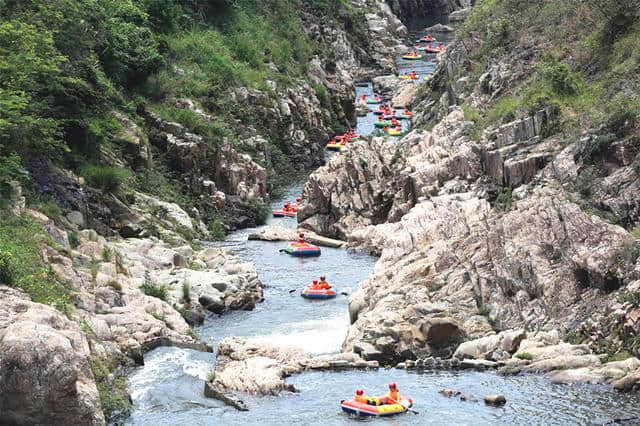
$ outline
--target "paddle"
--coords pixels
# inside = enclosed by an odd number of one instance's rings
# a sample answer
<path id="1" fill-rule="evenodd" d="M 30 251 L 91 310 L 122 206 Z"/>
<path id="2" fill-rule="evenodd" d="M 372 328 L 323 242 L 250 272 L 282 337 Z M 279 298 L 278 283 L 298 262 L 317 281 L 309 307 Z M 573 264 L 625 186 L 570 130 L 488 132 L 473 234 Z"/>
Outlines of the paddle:
<path id="1" fill-rule="evenodd" d="M 420 413 L 416 411 L 407 406 L 405 406 L 391 397 L 387 397 L 387 399 L 401 406 L 405 409 L 414 414 L 418 415 Z"/>

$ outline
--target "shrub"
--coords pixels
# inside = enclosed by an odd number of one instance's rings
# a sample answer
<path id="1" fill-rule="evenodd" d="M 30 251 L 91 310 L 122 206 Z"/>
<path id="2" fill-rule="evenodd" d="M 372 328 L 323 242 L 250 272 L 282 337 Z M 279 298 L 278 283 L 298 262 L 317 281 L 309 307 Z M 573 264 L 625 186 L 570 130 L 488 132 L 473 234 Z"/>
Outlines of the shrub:
<path id="1" fill-rule="evenodd" d="M 328 109 L 331 107 L 331 99 L 329 93 L 324 85 L 320 84 L 314 84 L 314 89 L 317 97 L 322 107 Z"/>
<path id="2" fill-rule="evenodd" d="M 605 361 L 605 363 L 620 361 L 623 361 L 631 357 L 630 353 L 626 351 L 622 351 L 611 355 L 608 355 Z"/>
<path id="3" fill-rule="evenodd" d="M 640 105 L 631 99 L 624 97 L 616 97 L 607 107 L 608 112 L 605 123 L 608 130 L 619 137 L 622 137 L 635 127 L 640 111 Z"/>
<path id="4" fill-rule="evenodd" d="M 59 222 L 58 221 L 62 214 L 62 212 L 60 208 L 56 202 L 52 200 L 48 200 L 41 203 L 39 210 L 46 216 L 55 222 Z"/>
<path id="5" fill-rule="evenodd" d="M 184 282 L 182 286 L 182 296 L 183 302 L 188 306 L 191 302 L 190 284 L 188 282 Z"/>
<path id="6" fill-rule="evenodd" d="M 498 195 L 495 202 L 496 208 L 507 211 L 511 208 L 512 202 L 512 189 L 509 187 L 504 187 Z"/>
<path id="7" fill-rule="evenodd" d="M 220 241 L 224 239 L 226 234 L 226 229 L 224 223 L 221 218 L 216 216 L 216 217 L 208 221 L 208 229 L 210 236 L 213 240 Z"/>
<path id="8" fill-rule="evenodd" d="M 583 154 L 585 161 L 589 163 L 594 163 L 598 156 L 599 156 L 605 152 L 611 144 L 611 143 L 617 139 L 616 134 L 607 134 L 605 135 L 601 135 L 587 143 L 584 149 Z"/>
<path id="9" fill-rule="evenodd" d="M 100 358 L 94 358 L 91 363 L 91 368 L 97 387 L 99 393 L 102 410 L 106 418 L 110 419 L 113 414 L 120 413 L 128 414 L 133 408 L 126 392 L 126 380 L 122 377 L 118 377 L 113 380 L 113 385 L 109 381 L 109 376 L 115 368 L 109 365 L 108 361 Z"/>
<path id="10" fill-rule="evenodd" d="M 80 243 L 77 232 L 73 231 L 69 231 L 67 234 L 68 239 L 70 246 L 74 249 L 78 247 Z"/>
<path id="11" fill-rule="evenodd" d="M 166 301 L 168 293 L 168 286 L 164 285 L 158 285 L 152 281 L 148 270 L 145 274 L 145 278 L 144 282 L 140 287 L 141 291 L 146 295 L 154 297 Z"/>
<path id="12" fill-rule="evenodd" d="M 561 96 L 570 96 L 576 94 L 578 90 L 578 80 L 567 64 L 557 62 L 555 59 L 547 57 L 541 68 L 543 78 L 548 81 L 554 93 Z"/>
<path id="13" fill-rule="evenodd" d="M 531 360 L 534 358 L 532 353 L 527 352 L 520 352 L 516 354 L 515 357 L 522 360 Z"/>
<path id="14" fill-rule="evenodd" d="M 85 179 L 87 184 L 92 187 L 110 193 L 117 193 L 126 179 L 130 174 L 124 169 L 118 167 L 102 166 L 88 165 L 81 168 L 80 173 Z"/>
<path id="15" fill-rule="evenodd" d="M 587 197 L 591 196 L 593 189 L 595 183 L 598 176 L 596 169 L 591 166 L 589 166 L 582 169 L 582 170 L 577 177 L 574 185 L 574 189 L 583 196 Z"/>
<path id="16" fill-rule="evenodd" d="M 0 251 L 0 283 L 4 284 L 8 286 L 13 286 L 16 282 L 18 274 L 17 267 L 12 254 L 7 251 Z"/>
<path id="17" fill-rule="evenodd" d="M 266 223 L 268 217 L 271 212 L 269 205 L 259 200 L 254 199 L 250 201 L 248 206 L 251 211 L 256 219 L 256 223 L 259 225 Z"/>
<path id="18" fill-rule="evenodd" d="M 102 251 L 101 255 L 103 262 L 110 262 L 113 260 L 114 254 L 113 250 L 108 247 L 104 247 Z"/>

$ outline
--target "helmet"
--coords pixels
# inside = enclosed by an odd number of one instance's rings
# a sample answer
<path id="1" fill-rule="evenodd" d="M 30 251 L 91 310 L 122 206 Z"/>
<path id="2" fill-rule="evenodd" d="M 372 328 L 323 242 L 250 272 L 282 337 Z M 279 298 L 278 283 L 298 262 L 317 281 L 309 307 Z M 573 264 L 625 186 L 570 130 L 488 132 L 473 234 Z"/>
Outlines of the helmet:
<path id="1" fill-rule="evenodd" d="M 320 280 L 325 281 L 326 279 L 326 277 L 325 276 L 321 276 L 320 279 Z"/>
<path id="2" fill-rule="evenodd" d="M 394 390 L 396 389 L 396 384 L 394 383 L 390 383 L 389 385 L 389 389 Z"/>
<path id="3" fill-rule="evenodd" d="M 300 238 L 304 238 L 304 233 L 300 233 L 299 236 Z"/>
<path id="4" fill-rule="evenodd" d="M 359 395 L 363 395 L 363 390 L 361 389 L 357 389 L 356 394 Z"/>
<path id="5" fill-rule="evenodd" d="M 297 197 L 296 200 L 297 201 L 301 201 L 301 197 Z"/>
<path id="6" fill-rule="evenodd" d="M 317 284 L 318 282 L 318 280 L 313 280 L 313 284 Z"/>

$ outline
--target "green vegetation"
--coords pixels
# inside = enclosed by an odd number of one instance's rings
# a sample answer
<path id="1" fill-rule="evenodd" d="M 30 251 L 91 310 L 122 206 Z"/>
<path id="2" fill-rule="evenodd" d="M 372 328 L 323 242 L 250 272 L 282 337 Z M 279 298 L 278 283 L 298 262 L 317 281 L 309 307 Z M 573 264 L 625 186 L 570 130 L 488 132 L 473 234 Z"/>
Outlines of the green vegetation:
<path id="1" fill-rule="evenodd" d="M 536 68 L 533 74 L 524 78 L 516 88 L 503 92 L 485 112 L 471 111 L 470 106 L 464 106 L 467 119 L 474 122 L 473 134 L 478 138 L 484 128 L 527 115 L 546 107 L 552 107 L 559 113 L 557 122 L 562 123 L 561 131 L 576 136 L 584 129 L 605 124 L 607 131 L 596 145 L 587 148 L 586 157 L 590 163 L 606 145 L 610 133 L 621 139 L 635 128 L 640 111 L 640 99 L 634 87 L 640 62 L 640 48 L 636 41 L 640 35 L 640 0 L 576 0 L 558 1 L 485 0 L 478 3 L 458 35 L 470 51 L 470 70 L 490 59 L 522 50 L 530 51 Z"/>
<path id="2" fill-rule="evenodd" d="M 81 168 L 80 173 L 85 179 L 87 184 L 90 186 L 108 193 L 117 193 L 120 189 L 123 183 L 129 175 L 129 172 L 125 169 L 117 167 L 90 165 L 86 165 Z"/>
<path id="3" fill-rule="evenodd" d="M 512 205 L 512 187 L 504 187 L 498 195 L 495 202 L 496 207 L 508 212 Z"/>
<path id="4" fill-rule="evenodd" d="M 145 274 L 145 278 L 144 282 L 140 287 L 141 291 L 146 295 L 155 297 L 166 302 L 169 288 L 165 285 L 159 285 L 154 282 L 151 278 L 148 270 Z"/>
<path id="5" fill-rule="evenodd" d="M 132 406 L 127 393 L 126 386 L 126 377 L 116 377 L 110 385 L 109 376 L 117 366 L 111 364 L 106 360 L 99 358 L 94 358 L 91 362 L 91 368 L 97 387 L 99 393 L 102 410 L 107 420 L 113 416 L 119 414 L 127 414 L 131 411 Z"/>
<path id="6" fill-rule="evenodd" d="M 533 355 L 531 353 L 527 352 L 520 352 L 516 354 L 515 357 L 522 360 L 531 360 L 533 359 Z"/>
<path id="7" fill-rule="evenodd" d="M 184 282 L 182 286 L 182 299 L 185 305 L 190 305 L 191 301 L 191 288 L 189 283 L 188 282 Z"/>
<path id="8" fill-rule="evenodd" d="M 70 305 L 70 295 L 71 291 L 67 283 L 62 282 L 51 269 L 43 266 L 40 255 L 42 245 L 47 244 L 54 247 L 55 244 L 42 227 L 29 217 L 21 217 L 13 216 L 4 211 L 0 210 L 0 283 L 21 289 L 27 293 L 34 302 L 49 304 L 68 314 Z"/>
<path id="9" fill-rule="evenodd" d="M 621 351 L 611 355 L 607 356 L 605 363 L 611 362 L 622 361 L 626 360 L 632 356 L 629 352 L 625 351 Z"/>

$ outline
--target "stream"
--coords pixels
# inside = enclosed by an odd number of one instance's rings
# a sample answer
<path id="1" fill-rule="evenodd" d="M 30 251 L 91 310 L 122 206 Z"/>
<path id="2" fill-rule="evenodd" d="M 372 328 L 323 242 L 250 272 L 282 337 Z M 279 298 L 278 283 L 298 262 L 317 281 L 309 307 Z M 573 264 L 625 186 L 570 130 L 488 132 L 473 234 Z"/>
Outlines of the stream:
<path id="1" fill-rule="evenodd" d="M 412 397 L 418 414 L 407 413 L 396 417 L 360 421 L 392 425 L 419 424 L 451 425 L 534 424 L 557 425 L 582 424 L 600 424 L 615 418 L 628 418 L 640 415 L 640 396 L 636 394 L 619 394 L 604 386 L 584 385 L 553 385 L 544 376 L 526 375 L 502 377 L 493 372 L 449 371 L 418 372 L 392 369 L 371 371 L 309 372 L 287 378 L 301 392 L 277 397 L 245 396 L 250 412 L 240 412 L 216 400 L 204 398 L 203 383 L 214 364 L 215 354 L 163 346 L 145 355 L 145 364 L 130 375 L 128 384 L 135 408 L 127 423 L 131 425 L 244 425 L 249 424 L 272 425 L 354 425 L 357 420 L 340 412 L 339 401 L 352 396 L 355 389 L 361 387 L 369 394 L 385 393 L 388 382 L 395 381 L 402 393 Z M 300 259 L 278 252 L 286 243 L 279 242 L 247 241 L 247 236 L 253 229 L 232 232 L 223 242 L 210 243 L 211 246 L 229 248 L 246 261 L 254 262 L 265 287 L 265 301 L 250 312 L 242 311 L 231 312 L 219 317 L 213 314 L 195 331 L 215 348 L 220 340 L 229 336 L 251 337 L 277 345 L 295 345 L 315 354 L 339 353 L 349 325 L 348 297 L 340 295 L 335 300 L 311 301 L 300 298 L 299 289 L 324 274 L 337 289 L 352 292 L 373 268 L 377 258 L 340 249 L 323 248 L 321 257 Z M 408 63 L 399 58 L 399 73 L 415 71 L 422 76 L 433 72 L 435 55 L 425 55 L 424 60 Z M 301 176 L 272 207 L 280 208 L 284 200 L 294 200 L 301 192 L 306 176 Z M 447 23 L 438 17 L 409 23 L 413 41 L 424 33 L 421 29 L 438 22 Z M 437 391 L 445 387 L 456 389 L 480 399 L 476 401 L 462 401 L 440 395 Z M 371 113 L 358 119 L 357 131 L 362 134 L 372 134 L 377 116 Z M 485 405 L 481 400 L 485 394 L 505 394 L 507 405 L 497 408 Z M 266 224 L 297 228 L 295 219 L 271 219 Z M 374 94 L 371 85 L 356 88 L 356 96 Z M 446 43 L 453 37 L 437 37 Z"/>

